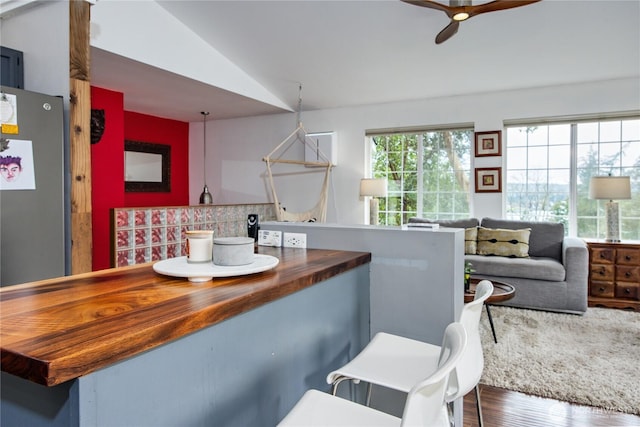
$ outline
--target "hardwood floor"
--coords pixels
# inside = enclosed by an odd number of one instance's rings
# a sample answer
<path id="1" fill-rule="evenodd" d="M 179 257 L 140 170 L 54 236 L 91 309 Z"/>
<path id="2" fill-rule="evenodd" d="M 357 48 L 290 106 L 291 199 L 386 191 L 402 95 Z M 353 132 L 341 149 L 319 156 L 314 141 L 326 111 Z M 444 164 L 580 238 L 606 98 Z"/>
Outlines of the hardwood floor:
<path id="1" fill-rule="evenodd" d="M 504 389 L 480 385 L 480 392 L 482 405 L 483 421 L 485 427 L 612 427 L 616 426 L 625 427 L 640 427 L 640 416 L 613 412 L 598 408 L 578 405 L 529 395 Z M 464 397 L 464 427 L 478 427 L 475 400 L 475 394 L 473 391 Z"/>

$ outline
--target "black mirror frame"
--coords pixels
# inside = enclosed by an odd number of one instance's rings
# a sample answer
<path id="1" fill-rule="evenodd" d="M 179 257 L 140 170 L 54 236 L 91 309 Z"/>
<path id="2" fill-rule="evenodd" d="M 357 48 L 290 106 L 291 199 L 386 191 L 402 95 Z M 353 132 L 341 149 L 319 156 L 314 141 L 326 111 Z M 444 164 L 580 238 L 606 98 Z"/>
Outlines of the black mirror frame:
<path id="1" fill-rule="evenodd" d="M 162 155 L 162 182 L 125 181 L 125 192 L 171 192 L 170 178 L 171 146 L 167 145 L 142 142 L 137 141 L 125 140 L 125 151 L 130 151 Z"/>

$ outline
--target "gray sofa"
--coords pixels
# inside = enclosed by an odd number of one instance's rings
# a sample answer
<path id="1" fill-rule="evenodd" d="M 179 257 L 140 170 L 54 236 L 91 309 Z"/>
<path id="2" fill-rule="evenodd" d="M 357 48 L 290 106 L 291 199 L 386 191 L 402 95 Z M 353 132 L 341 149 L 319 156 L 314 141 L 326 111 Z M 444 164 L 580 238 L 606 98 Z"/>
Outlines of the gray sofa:
<path id="1" fill-rule="evenodd" d="M 459 220 L 441 221 L 418 218 L 410 218 L 409 223 L 423 222 L 438 223 L 442 227 L 462 228 L 467 230 L 465 240 L 472 239 L 474 228 L 518 230 L 530 229 L 528 248 L 528 257 L 513 257 L 475 254 L 474 241 L 467 241 L 465 260 L 471 262 L 475 271 L 472 276 L 511 284 L 515 289 L 515 298 L 498 304 L 516 307 L 579 314 L 586 312 L 588 293 L 588 250 L 585 242 L 579 238 L 565 237 L 563 223 L 521 221 L 484 218 L 480 222 L 475 218 Z"/>

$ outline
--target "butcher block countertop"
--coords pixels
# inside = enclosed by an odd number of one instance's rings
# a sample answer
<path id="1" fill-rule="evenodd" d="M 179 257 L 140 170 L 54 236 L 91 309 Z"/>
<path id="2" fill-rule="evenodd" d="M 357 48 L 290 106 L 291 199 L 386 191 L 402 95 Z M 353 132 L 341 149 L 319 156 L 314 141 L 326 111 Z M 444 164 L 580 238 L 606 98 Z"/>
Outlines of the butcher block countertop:
<path id="1" fill-rule="evenodd" d="M 251 275 L 215 279 L 202 283 L 192 283 L 183 278 L 165 276 L 154 272 L 151 263 L 53 279 L 0 288 L 0 338 L 2 371 L 48 386 L 53 386 L 95 371 L 293 293 L 369 262 L 371 253 L 333 250 L 294 249 L 259 247 L 258 253 L 276 256 L 281 261 L 274 269 Z"/>

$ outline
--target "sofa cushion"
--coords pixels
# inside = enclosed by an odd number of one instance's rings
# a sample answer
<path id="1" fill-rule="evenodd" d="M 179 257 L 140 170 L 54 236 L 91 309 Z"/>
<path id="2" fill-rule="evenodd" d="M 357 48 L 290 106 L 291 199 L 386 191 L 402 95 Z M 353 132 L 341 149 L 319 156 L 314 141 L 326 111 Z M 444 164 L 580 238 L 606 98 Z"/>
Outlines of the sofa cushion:
<path id="1" fill-rule="evenodd" d="M 423 223 L 438 224 L 442 227 L 453 228 L 460 228 L 465 229 L 465 254 L 476 254 L 477 227 L 479 224 L 478 218 L 473 218 L 454 220 L 435 220 L 424 218 L 412 217 L 414 218 L 409 218 L 409 223 Z"/>
<path id="2" fill-rule="evenodd" d="M 465 229 L 465 254 L 477 254 L 477 239 L 478 227 L 471 227 Z"/>
<path id="3" fill-rule="evenodd" d="M 562 245 L 564 237 L 564 225 L 561 223 L 528 221 L 508 220 L 486 218 L 482 218 L 481 226 L 488 228 L 519 229 L 530 228 L 531 232 L 529 242 L 529 256 L 534 257 L 545 257 L 552 258 L 558 261 L 562 262 Z"/>
<path id="4" fill-rule="evenodd" d="M 563 282 L 566 278 L 566 272 L 564 267 L 561 263 L 550 258 L 520 258 L 490 257 L 479 255 L 466 255 L 465 260 L 471 262 L 474 270 L 474 274 L 490 276 L 535 279 L 545 281 Z"/>
<path id="5" fill-rule="evenodd" d="M 529 228 L 517 230 L 501 229 L 495 229 L 479 227 L 477 237 L 477 255 L 493 255 L 507 257 L 529 257 L 529 239 L 531 230 Z"/>

